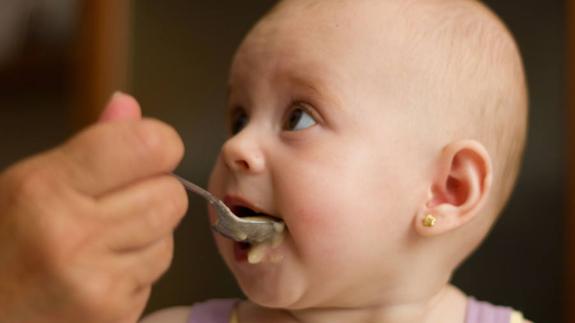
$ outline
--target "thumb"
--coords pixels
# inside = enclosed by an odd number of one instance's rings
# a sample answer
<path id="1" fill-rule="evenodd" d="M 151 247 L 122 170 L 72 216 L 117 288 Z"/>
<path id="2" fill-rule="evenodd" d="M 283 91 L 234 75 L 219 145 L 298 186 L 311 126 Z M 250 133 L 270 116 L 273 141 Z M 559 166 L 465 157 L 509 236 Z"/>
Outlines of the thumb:
<path id="1" fill-rule="evenodd" d="M 131 96 L 127 94 L 120 92 L 115 92 L 110 99 L 100 116 L 98 121 L 103 122 L 119 120 L 129 120 L 140 119 L 142 116 L 141 109 L 137 101 Z"/>

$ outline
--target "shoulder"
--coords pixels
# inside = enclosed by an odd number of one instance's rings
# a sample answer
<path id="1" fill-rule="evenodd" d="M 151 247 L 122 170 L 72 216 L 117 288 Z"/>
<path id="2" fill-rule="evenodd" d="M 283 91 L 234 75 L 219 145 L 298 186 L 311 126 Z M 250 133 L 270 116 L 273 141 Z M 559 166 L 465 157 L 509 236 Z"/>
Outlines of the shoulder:
<path id="1" fill-rule="evenodd" d="M 510 308 L 511 312 L 510 323 L 533 323 L 533 322 L 526 319 L 521 312 L 515 310 Z"/>
<path id="2" fill-rule="evenodd" d="M 149 315 L 139 322 L 141 323 L 185 323 L 188 321 L 192 306 L 180 306 L 178 307 L 173 307 L 160 310 Z"/>

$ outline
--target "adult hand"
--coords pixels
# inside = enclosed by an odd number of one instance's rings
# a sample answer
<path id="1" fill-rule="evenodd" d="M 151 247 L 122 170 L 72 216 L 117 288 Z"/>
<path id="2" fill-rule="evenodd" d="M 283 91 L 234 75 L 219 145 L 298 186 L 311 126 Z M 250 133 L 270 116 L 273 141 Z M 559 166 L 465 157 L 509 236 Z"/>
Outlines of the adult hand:
<path id="1" fill-rule="evenodd" d="M 183 146 L 180 138 L 172 128 L 158 121 L 141 118 L 139 106 L 133 98 L 117 93 L 108 105 L 101 117 L 102 122 L 90 127 L 59 147 L 16 164 L 0 175 L 0 323 L 71 322 L 136 322 L 147 302 L 151 286 L 169 267 L 173 251 L 173 232 L 187 208 L 187 196 L 181 184 L 170 175 L 182 158 Z"/>

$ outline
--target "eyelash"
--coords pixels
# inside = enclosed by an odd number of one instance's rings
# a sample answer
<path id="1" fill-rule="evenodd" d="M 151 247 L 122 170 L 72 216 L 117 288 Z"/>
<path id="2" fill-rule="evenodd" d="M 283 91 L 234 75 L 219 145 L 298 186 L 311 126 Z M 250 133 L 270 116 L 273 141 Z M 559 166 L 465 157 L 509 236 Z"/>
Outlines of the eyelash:
<path id="1" fill-rule="evenodd" d="M 318 123 L 318 119 L 313 111 L 309 107 L 309 105 L 303 102 L 293 102 L 290 106 L 285 115 L 282 122 L 282 131 L 301 131 L 314 126 Z M 230 120 L 230 126 L 229 126 L 231 135 L 235 135 L 240 132 L 249 123 L 249 116 L 243 107 L 239 106 L 232 109 Z M 308 121 L 308 125 L 301 129 L 295 129 L 289 128 L 295 126 L 290 122 L 294 122 L 293 116 L 296 111 L 302 111 L 303 114 L 298 116 L 295 122 L 299 122 L 304 114 L 308 116 L 308 120 L 314 123 L 310 125 Z"/>

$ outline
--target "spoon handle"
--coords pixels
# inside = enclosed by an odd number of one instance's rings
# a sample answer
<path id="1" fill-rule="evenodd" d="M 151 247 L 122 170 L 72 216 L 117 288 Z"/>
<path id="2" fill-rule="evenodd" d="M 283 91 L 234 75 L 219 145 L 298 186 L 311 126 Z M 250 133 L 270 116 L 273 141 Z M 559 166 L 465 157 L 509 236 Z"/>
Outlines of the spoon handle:
<path id="1" fill-rule="evenodd" d="M 207 200 L 212 204 L 216 204 L 219 200 L 206 190 L 199 186 L 187 180 L 176 174 L 171 174 L 182 183 L 187 190 L 197 194 L 201 196 Z"/>

